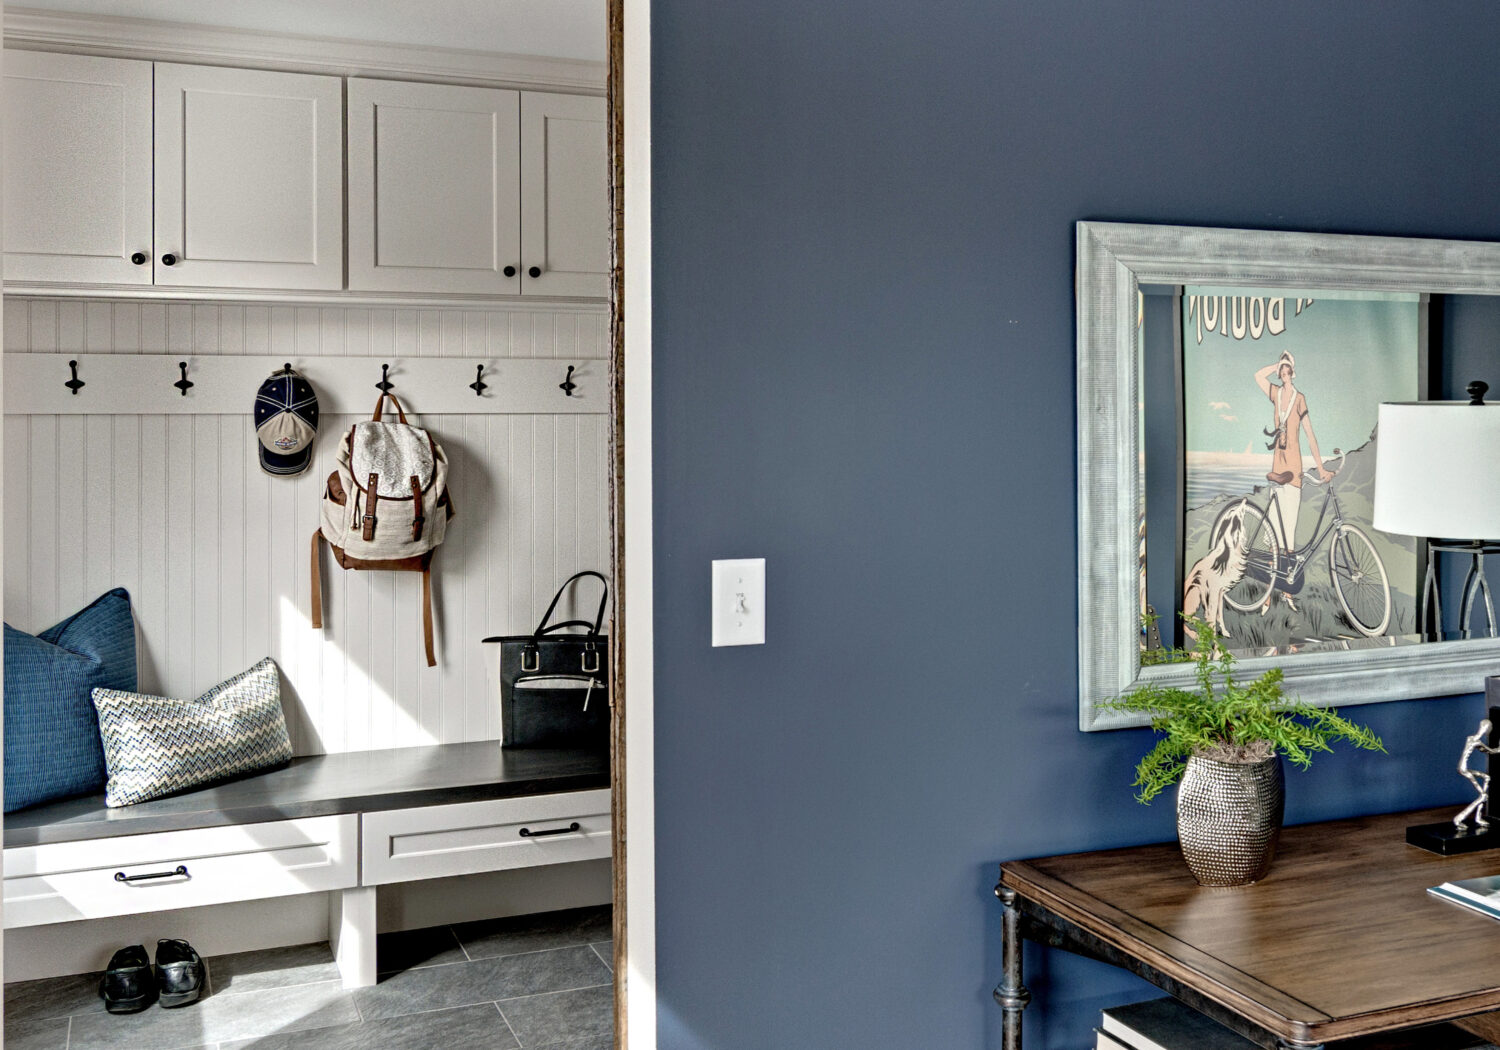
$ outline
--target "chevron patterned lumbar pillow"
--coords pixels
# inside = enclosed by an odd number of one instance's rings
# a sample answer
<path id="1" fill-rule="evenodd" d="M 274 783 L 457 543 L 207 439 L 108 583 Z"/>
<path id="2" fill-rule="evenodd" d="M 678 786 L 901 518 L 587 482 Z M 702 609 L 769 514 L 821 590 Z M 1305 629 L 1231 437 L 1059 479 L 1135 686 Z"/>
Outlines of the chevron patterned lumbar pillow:
<path id="1" fill-rule="evenodd" d="M 292 750 L 280 701 L 280 674 L 273 660 L 268 657 L 246 671 L 224 682 L 194 700 L 181 700 L 101 688 L 92 689 L 92 699 L 97 709 L 107 771 L 106 806 L 123 806 L 290 762 Z"/>

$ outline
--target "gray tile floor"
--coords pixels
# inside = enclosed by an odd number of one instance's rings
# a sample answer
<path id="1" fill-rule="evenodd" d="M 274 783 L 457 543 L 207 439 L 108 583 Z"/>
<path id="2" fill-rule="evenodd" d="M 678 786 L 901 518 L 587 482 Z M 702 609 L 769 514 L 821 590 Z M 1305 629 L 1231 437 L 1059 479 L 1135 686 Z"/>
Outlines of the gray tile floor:
<path id="1" fill-rule="evenodd" d="M 107 1014 L 97 993 L 98 973 L 6 985 L 4 1034 L 6 1050 L 355 1050 L 374 1046 L 387 1050 L 609 1050 L 612 1044 L 611 909 L 600 907 L 383 935 L 378 940 L 379 981 L 373 988 L 343 990 L 328 944 L 322 943 L 210 958 L 207 994 L 196 1004 L 168 1011 L 155 1006 L 134 1015 Z"/>

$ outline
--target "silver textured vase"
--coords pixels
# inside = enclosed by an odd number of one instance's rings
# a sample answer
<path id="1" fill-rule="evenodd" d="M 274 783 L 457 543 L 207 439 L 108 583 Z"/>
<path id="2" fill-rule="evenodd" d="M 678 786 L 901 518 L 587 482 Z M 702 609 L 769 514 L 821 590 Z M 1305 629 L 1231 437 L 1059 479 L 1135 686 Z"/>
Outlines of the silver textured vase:
<path id="1" fill-rule="evenodd" d="M 1177 797 L 1178 831 L 1182 854 L 1193 876 L 1202 886 L 1246 886 L 1265 877 L 1274 857 L 1284 814 L 1284 776 L 1279 755 L 1254 763 L 1228 762 L 1195 754 L 1188 759 Z"/>

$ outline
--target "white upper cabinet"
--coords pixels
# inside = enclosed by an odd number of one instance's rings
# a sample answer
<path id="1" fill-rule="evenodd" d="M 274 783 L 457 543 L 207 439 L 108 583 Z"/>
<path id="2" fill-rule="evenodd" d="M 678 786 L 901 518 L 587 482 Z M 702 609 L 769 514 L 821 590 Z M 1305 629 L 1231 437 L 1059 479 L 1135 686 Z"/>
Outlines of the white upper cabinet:
<path id="1" fill-rule="evenodd" d="M 605 101 L 602 97 L 7 50 L 4 65 L 4 278 L 13 283 L 185 289 L 311 292 L 402 293 L 410 295 L 608 297 L 610 228 Z"/>
<path id="2" fill-rule="evenodd" d="M 484 294 L 520 293 L 519 149 L 520 97 L 517 91 L 362 79 L 348 80 L 349 237 L 349 286 L 351 290 Z"/>
<path id="3" fill-rule="evenodd" d="M 609 235 L 606 107 L 604 98 L 527 92 L 521 98 L 521 160 L 522 258 L 526 275 L 522 289 L 529 293 L 563 296 L 604 296 L 608 295 Z"/>
<path id="4" fill-rule="evenodd" d="M 608 293 L 609 231 L 605 99 L 593 97 L 362 79 L 348 80 L 349 236 L 349 288 L 355 291 L 605 297 Z"/>
<path id="5" fill-rule="evenodd" d="M 74 282 L 149 285 L 152 281 L 152 66 L 150 62 L 7 50 L 4 59 L 4 280 L 12 281 Z"/>
<path id="6" fill-rule="evenodd" d="M 330 290 L 343 288 L 343 186 L 342 81 L 332 77 L 7 50 L 5 57 L 4 279 L 15 282 Z"/>
<path id="7" fill-rule="evenodd" d="M 155 67 L 155 227 L 156 285 L 337 290 L 343 287 L 343 191 L 342 84 L 338 77 L 159 63 Z"/>

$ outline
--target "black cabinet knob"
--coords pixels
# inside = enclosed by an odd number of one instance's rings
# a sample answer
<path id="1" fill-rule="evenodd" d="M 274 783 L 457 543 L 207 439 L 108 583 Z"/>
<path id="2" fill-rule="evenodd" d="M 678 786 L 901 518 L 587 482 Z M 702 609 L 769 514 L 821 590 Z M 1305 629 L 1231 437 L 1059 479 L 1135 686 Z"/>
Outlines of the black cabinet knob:
<path id="1" fill-rule="evenodd" d="M 531 278 L 539 278 L 542 272 L 540 268 L 536 266 L 533 266 L 528 269 L 528 273 Z"/>
<path id="2" fill-rule="evenodd" d="M 504 267 L 503 272 L 504 276 L 509 277 L 514 277 L 517 273 L 517 268 L 511 264 Z"/>
<path id="3" fill-rule="evenodd" d="M 166 266 L 173 266 L 177 261 L 177 257 L 173 254 L 168 253 L 161 256 L 162 263 Z"/>
<path id="4" fill-rule="evenodd" d="M 131 255 L 130 259 L 132 263 L 139 266 L 145 264 L 148 258 L 146 254 L 141 252 L 136 252 Z"/>

